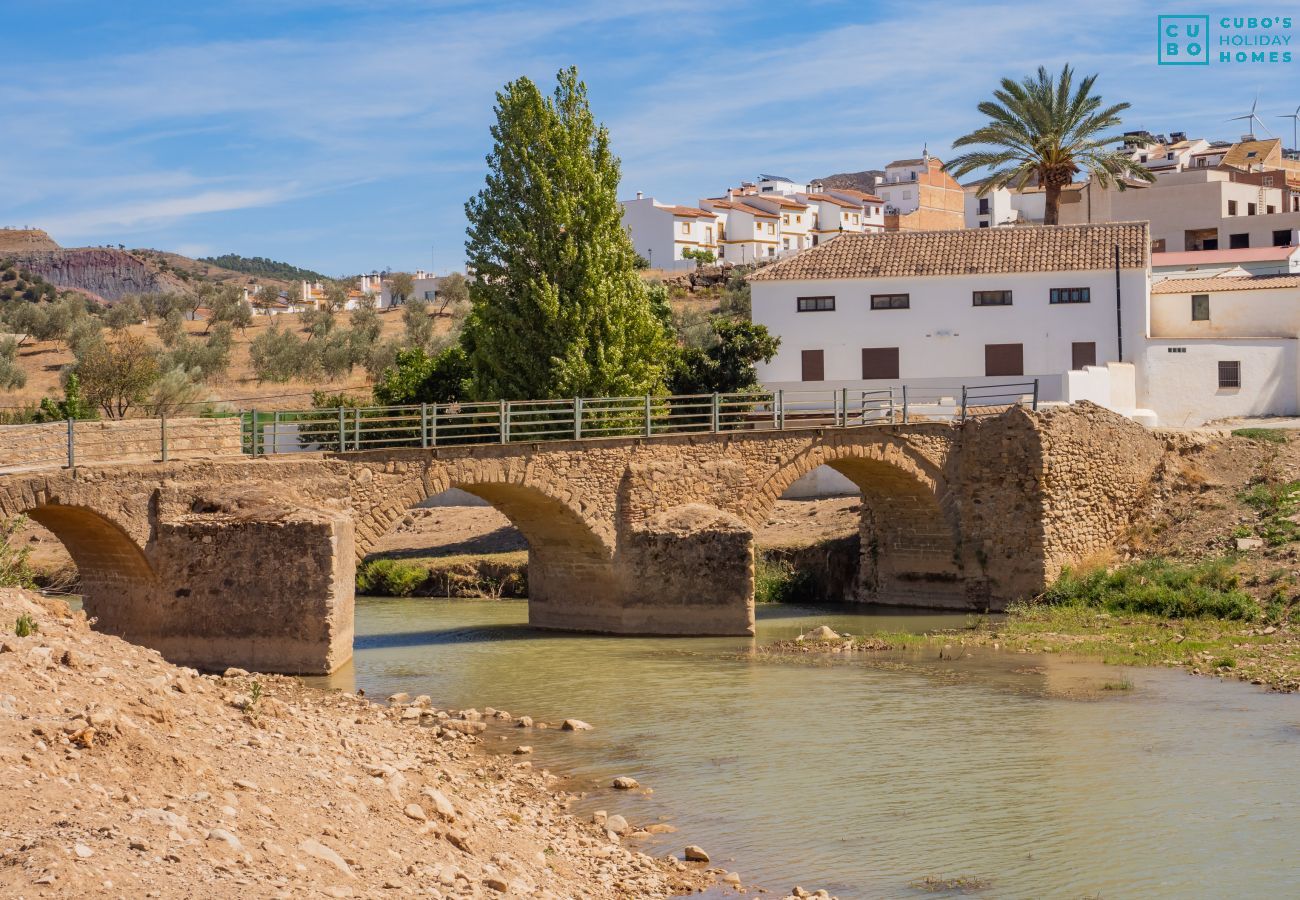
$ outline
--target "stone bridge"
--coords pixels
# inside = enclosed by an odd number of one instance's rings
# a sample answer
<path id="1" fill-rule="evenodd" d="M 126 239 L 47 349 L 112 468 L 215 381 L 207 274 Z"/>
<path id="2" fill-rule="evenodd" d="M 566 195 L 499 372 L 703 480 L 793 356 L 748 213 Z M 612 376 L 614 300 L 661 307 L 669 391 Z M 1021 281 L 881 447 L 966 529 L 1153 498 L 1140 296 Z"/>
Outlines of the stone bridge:
<path id="1" fill-rule="evenodd" d="M 752 634 L 754 534 L 788 485 L 821 464 L 849 477 L 863 492 L 861 583 L 867 598 L 894 604 L 985 610 L 1040 591 L 1065 565 L 1109 546 L 1121 534 L 1164 452 L 1161 441 L 1141 427 L 1087 403 L 1035 412 L 1016 407 L 996 417 L 965 422 L 631 438 L 88 467 L 0 477 L 0 517 L 25 513 L 61 538 L 81 571 L 86 610 L 102 629 L 156 648 L 175 661 L 200 667 L 307 673 L 332 671 L 351 657 L 355 564 L 413 505 L 451 486 L 489 500 L 521 530 L 529 542 L 529 622 L 541 627 L 630 634 Z"/>

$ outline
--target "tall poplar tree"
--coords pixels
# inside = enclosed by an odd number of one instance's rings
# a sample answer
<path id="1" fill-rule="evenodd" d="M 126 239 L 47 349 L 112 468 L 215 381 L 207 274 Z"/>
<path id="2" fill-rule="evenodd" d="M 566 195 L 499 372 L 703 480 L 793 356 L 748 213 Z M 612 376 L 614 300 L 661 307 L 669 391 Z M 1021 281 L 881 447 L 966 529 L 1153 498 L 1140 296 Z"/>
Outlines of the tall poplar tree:
<path id="1" fill-rule="evenodd" d="M 608 132 L 591 115 L 585 86 L 573 67 L 559 71 L 555 93 L 547 99 L 527 77 L 509 83 L 498 95 L 486 186 L 465 205 L 468 219 L 466 254 L 471 275 L 471 309 L 462 338 L 472 369 L 471 389 L 478 399 L 518 399 L 637 395 L 661 391 L 674 348 L 636 272 L 634 250 L 622 224 L 616 195 L 621 166 L 610 150 Z"/>

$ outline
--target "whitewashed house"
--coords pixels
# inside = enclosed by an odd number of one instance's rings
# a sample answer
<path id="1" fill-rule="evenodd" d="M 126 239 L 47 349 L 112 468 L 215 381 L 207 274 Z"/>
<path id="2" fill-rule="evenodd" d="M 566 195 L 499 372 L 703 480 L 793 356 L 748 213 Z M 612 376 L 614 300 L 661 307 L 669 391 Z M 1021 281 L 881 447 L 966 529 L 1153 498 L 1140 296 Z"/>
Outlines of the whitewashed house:
<path id="1" fill-rule="evenodd" d="M 1165 279 L 1154 284 L 1151 291 L 1150 336 L 1138 366 L 1137 383 L 1144 405 L 1157 412 L 1161 425 L 1192 426 L 1227 417 L 1298 414 L 1300 407 L 1300 274 L 1226 276 Z"/>
<path id="2" fill-rule="evenodd" d="M 751 276 L 753 319 L 782 339 L 778 354 L 758 371 L 766 389 L 870 389 L 907 384 L 912 387 L 1039 381 L 1042 400 L 1065 399 L 1065 373 L 1084 366 L 1120 360 L 1121 331 L 1126 334 L 1123 359 L 1134 360 L 1146 331 L 1149 267 L 1148 234 L 1145 222 L 1101 225 L 842 235 L 807 252 L 762 269 Z"/>
<path id="3" fill-rule="evenodd" d="M 710 251 L 717 257 L 719 249 L 718 218 L 714 212 L 704 209 L 661 203 L 638 192 L 635 200 L 622 201 L 623 223 L 637 253 L 647 260 L 651 268 L 666 269 L 694 268 L 696 261 L 683 255 L 684 251 Z"/>
<path id="4" fill-rule="evenodd" d="M 1028 187 L 1021 189 L 1004 187 L 991 190 L 983 196 L 978 195 L 983 182 L 976 182 L 965 186 L 964 219 L 966 228 L 983 228 L 1013 225 L 1042 224 L 1045 216 L 1045 191 L 1039 187 Z"/>
<path id="5" fill-rule="evenodd" d="M 712 213 L 719 218 L 718 235 L 718 257 L 730 263 L 747 264 L 776 257 L 781 248 L 780 215 L 760 205 L 749 204 L 748 197 L 731 197 L 727 198 L 702 198 L 699 204 L 702 209 Z"/>
<path id="6" fill-rule="evenodd" d="M 808 204 L 781 194 L 770 193 L 765 195 L 744 195 L 744 201 L 747 205 L 778 215 L 776 256 L 782 256 L 813 247 L 813 235 L 817 213 L 815 209 Z"/>

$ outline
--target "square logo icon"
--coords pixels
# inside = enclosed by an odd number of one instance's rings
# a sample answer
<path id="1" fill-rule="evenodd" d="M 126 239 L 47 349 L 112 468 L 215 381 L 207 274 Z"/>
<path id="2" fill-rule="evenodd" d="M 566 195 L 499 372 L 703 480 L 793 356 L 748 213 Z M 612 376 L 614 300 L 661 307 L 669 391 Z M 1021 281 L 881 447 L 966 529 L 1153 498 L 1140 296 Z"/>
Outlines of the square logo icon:
<path id="1" fill-rule="evenodd" d="M 1209 15 L 1160 15 L 1158 19 L 1158 64 L 1164 66 L 1209 65 Z"/>

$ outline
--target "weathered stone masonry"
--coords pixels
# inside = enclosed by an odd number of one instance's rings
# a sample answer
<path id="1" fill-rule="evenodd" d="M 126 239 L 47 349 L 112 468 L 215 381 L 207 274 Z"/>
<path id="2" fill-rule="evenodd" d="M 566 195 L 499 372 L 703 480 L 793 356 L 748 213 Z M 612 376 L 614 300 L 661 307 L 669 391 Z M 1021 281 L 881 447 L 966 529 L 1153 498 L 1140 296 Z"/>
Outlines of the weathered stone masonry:
<path id="1" fill-rule="evenodd" d="M 986 610 L 1040 590 L 1067 564 L 1109 546 L 1122 531 L 1162 453 L 1160 441 L 1144 429 L 1088 404 L 1032 413 L 1021 409 L 960 426 L 938 423 L 852 429 L 802 430 L 297 456 L 89 468 L 0 478 L 0 515 L 26 512 L 59 535 L 82 570 L 87 610 L 102 628 L 157 647 L 174 659 L 194 665 L 300 672 L 331 671 L 351 655 L 354 564 L 415 502 L 455 486 L 488 499 L 520 528 L 530 543 L 530 621 L 539 626 L 620 633 L 745 634 L 753 629 L 753 534 L 784 490 L 800 476 L 823 463 L 849 476 L 864 492 L 860 586 L 870 599 L 891 603 Z"/>

